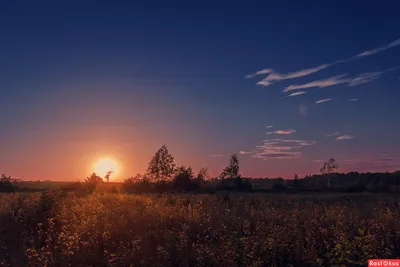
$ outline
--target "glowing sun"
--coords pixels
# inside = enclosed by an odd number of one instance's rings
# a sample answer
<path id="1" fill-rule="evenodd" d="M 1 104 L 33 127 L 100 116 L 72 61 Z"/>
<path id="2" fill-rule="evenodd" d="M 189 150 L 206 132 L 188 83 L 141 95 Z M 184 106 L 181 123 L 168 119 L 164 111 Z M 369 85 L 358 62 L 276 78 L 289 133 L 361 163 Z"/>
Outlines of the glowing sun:
<path id="1" fill-rule="evenodd" d="M 118 163 L 114 160 L 110 158 L 103 158 L 99 160 L 93 165 L 93 171 L 98 175 L 101 177 L 105 177 L 107 174 L 107 173 L 111 171 L 111 173 L 110 177 L 114 177 L 118 175 L 119 168 Z"/>

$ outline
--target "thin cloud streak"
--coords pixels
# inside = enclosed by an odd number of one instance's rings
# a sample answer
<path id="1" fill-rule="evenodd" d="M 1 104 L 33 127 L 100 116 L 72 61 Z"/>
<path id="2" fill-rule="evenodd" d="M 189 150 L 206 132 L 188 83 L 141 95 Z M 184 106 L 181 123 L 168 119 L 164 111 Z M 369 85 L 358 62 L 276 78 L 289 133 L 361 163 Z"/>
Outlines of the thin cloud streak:
<path id="1" fill-rule="evenodd" d="M 317 104 L 319 104 L 333 100 L 330 98 L 326 99 L 322 99 L 315 102 Z"/>
<path id="2" fill-rule="evenodd" d="M 349 86 L 355 86 L 366 83 L 370 82 L 379 78 L 384 72 L 372 72 L 368 73 L 364 73 L 353 79 L 348 85 Z"/>
<path id="3" fill-rule="evenodd" d="M 243 155 L 256 153 L 258 151 L 240 151 L 239 154 Z"/>
<path id="4" fill-rule="evenodd" d="M 350 82 L 353 80 L 349 78 L 343 79 L 342 78 L 348 74 L 342 74 L 340 75 L 335 76 L 325 79 L 323 79 L 314 81 L 304 84 L 295 85 L 291 85 L 285 88 L 284 92 L 295 90 L 315 87 L 322 88 L 339 84 Z"/>
<path id="5" fill-rule="evenodd" d="M 302 147 L 314 145 L 316 144 L 316 141 L 302 140 L 296 140 L 274 139 L 267 139 L 269 140 L 264 140 L 262 145 L 257 146 L 258 152 L 252 155 L 252 157 L 265 160 L 270 159 L 297 159 L 302 157 L 302 152 L 295 150 L 301 149 Z"/>
<path id="6" fill-rule="evenodd" d="M 269 71 L 272 69 L 267 69 L 259 71 L 254 74 L 247 75 L 246 77 L 253 77 L 258 74 L 256 73 L 262 73 L 262 72 L 270 74 L 267 77 L 257 83 L 257 85 L 260 85 L 267 86 L 275 82 L 290 79 L 306 76 L 324 69 L 330 66 L 330 64 L 322 64 L 324 65 L 317 66 L 313 68 L 305 69 L 294 72 L 293 73 L 283 74 L 273 71 Z"/>
<path id="7" fill-rule="evenodd" d="M 353 139 L 356 137 L 349 135 L 341 135 L 343 136 L 339 136 L 335 139 L 339 141 L 344 140 L 348 140 Z"/>
<path id="8" fill-rule="evenodd" d="M 357 98 L 353 98 L 348 100 L 351 102 L 354 102 L 360 100 Z"/>
<path id="9" fill-rule="evenodd" d="M 266 128 L 272 128 L 273 126 L 274 125 L 270 125 L 266 126 Z"/>
<path id="10" fill-rule="evenodd" d="M 291 129 L 287 130 L 278 130 L 271 132 L 267 132 L 268 135 L 273 134 L 283 135 L 287 135 L 292 134 L 296 132 L 296 130 L 292 130 Z"/>
<path id="11" fill-rule="evenodd" d="M 363 57 L 373 55 L 391 48 L 396 46 L 400 45 L 400 38 L 396 40 L 389 43 L 390 44 L 383 45 L 377 48 L 370 50 L 365 51 L 357 55 L 356 57 Z"/>
<path id="12" fill-rule="evenodd" d="M 293 72 L 287 74 L 283 74 L 276 72 L 272 69 L 264 69 L 252 74 L 246 75 L 245 78 L 252 78 L 256 76 L 264 74 L 269 74 L 265 78 L 258 82 L 257 81 L 257 85 L 268 86 L 276 82 L 284 80 L 302 77 L 318 72 L 336 64 L 343 63 L 354 60 L 363 58 L 364 57 L 373 55 L 379 53 L 396 46 L 400 45 L 400 38 L 385 45 L 378 47 L 374 49 L 365 51 L 355 56 L 350 57 L 346 59 L 338 60 L 331 63 L 319 65 L 314 67 Z"/>
<path id="13" fill-rule="evenodd" d="M 304 91 L 298 91 L 300 92 L 296 92 L 292 93 L 286 97 L 291 97 L 305 94 L 308 92 Z"/>
<path id="14" fill-rule="evenodd" d="M 334 136 L 338 136 L 341 134 L 338 132 L 334 132 L 336 133 L 328 134 L 326 135 L 330 137 Z"/>
<path id="15" fill-rule="evenodd" d="M 354 86 L 366 83 L 373 81 L 377 79 L 382 75 L 390 71 L 397 69 L 397 67 L 394 67 L 383 71 L 377 72 L 362 73 L 351 81 L 348 86 Z"/>

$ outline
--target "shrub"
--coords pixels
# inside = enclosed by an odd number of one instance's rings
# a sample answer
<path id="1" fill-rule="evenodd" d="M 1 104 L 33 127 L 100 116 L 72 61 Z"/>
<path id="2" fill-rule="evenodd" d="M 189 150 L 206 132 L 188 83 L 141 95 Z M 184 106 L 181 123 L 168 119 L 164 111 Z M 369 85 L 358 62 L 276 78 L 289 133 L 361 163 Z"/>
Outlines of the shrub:
<path id="1" fill-rule="evenodd" d="M 0 192 L 12 192 L 16 189 L 15 188 L 14 184 L 13 184 L 10 176 L 6 176 L 5 174 L 2 174 L 0 180 Z"/>

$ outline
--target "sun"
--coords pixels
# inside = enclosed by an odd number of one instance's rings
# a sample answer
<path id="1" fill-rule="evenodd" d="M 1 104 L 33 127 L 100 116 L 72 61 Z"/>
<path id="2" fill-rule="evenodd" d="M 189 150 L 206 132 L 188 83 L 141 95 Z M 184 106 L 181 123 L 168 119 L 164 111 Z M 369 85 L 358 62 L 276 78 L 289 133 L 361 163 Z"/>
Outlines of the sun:
<path id="1" fill-rule="evenodd" d="M 111 178 L 117 176 L 118 176 L 119 168 L 118 163 L 114 160 L 110 158 L 103 158 L 99 160 L 93 165 L 93 171 L 99 176 L 104 178 L 107 174 L 107 173 L 111 171 L 112 172 L 110 176 Z"/>

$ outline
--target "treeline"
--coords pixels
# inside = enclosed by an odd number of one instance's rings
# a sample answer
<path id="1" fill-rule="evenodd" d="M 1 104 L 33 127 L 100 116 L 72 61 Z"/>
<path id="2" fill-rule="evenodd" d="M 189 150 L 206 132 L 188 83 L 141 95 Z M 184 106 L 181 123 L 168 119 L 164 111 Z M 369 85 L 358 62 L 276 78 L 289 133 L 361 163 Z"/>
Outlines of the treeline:
<path id="1" fill-rule="evenodd" d="M 175 192 L 196 192 L 203 193 L 221 191 L 264 192 L 292 192 L 296 193 L 307 192 L 385 192 L 400 193 L 400 171 L 380 173 L 362 173 L 356 172 L 338 173 L 339 166 L 334 158 L 330 158 L 320 169 L 321 174 L 301 178 L 295 175 L 293 179 L 273 178 L 247 178 L 240 175 L 240 168 L 238 156 L 234 153 L 230 157 L 229 162 L 218 177 L 210 178 L 207 168 L 201 168 L 196 175 L 191 168 L 182 165 L 178 166 L 174 163 L 174 158 L 169 152 L 167 146 L 163 145 L 154 155 L 150 161 L 147 170 L 144 174 L 138 174 L 125 180 L 118 190 L 116 186 L 104 182 L 103 178 L 93 173 L 85 179 L 84 183 L 78 182 L 62 187 L 66 191 L 72 191 L 86 193 L 90 193 L 99 188 L 103 191 L 115 193 L 121 192 L 128 193 L 152 193 Z M 0 192 L 12 192 L 18 190 L 10 177 L 3 174 L 0 180 Z M 107 182 L 110 177 L 104 177 Z"/>

